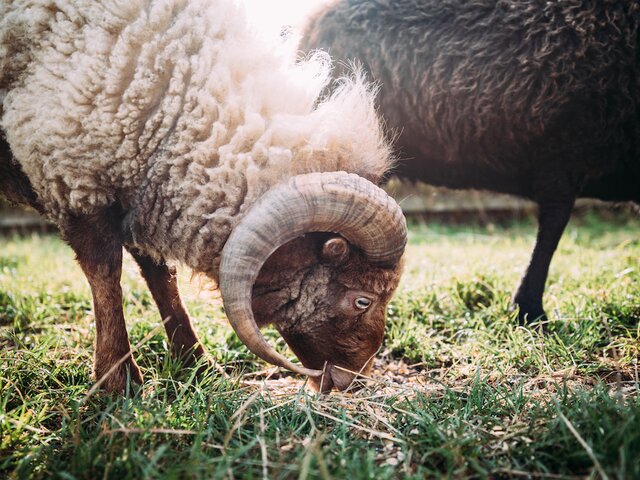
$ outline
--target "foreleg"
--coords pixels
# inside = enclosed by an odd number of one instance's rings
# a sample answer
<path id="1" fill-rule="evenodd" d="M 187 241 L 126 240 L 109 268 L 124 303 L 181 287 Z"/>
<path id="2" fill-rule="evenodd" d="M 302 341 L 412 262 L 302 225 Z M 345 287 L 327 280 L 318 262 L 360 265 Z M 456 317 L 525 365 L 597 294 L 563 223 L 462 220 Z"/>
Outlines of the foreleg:
<path id="1" fill-rule="evenodd" d="M 89 282 L 92 292 L 96 326 L 96 335 L 94 369 L 96 380 L 102 382 L 102 386 L 106 391 L 122 393 L 126 392 L 129 381 L 142 384 L 142 375 L 132 355 L 124 318 L 122 303 L 122 292 L 120 284 L 122 265 L 122 242 L 120 232 L 120 215 L 117 209 L 109 209 L 98 214 L 72 218 L 62 227 L 63 235 L 74 251 L 78 261 Z"/>
<path id="2" fill-rule="evenodd" d="M 181 299 L 175 268 L 167 265 L 163 262 L 157 263 L 151 258 L 132 249 L 128 248 L 138 265 L 158 308 L 170 342 L 172 354 L 177 358 L 181 358 L 189 363 L 193 363 L 206 354 L 192 326 L 189 315 Z"/>
<path id="3" fill-rule="evenodd" d="M 569 220 L 574 201 L 567 202 L 544 202 L 539 204 L 539 224 L 536 242 L 529 264 L 513 299 L 513 304 L 519 308 L 519 320 L 522 325 L 546 318 L 542 300 L 546 281 L 551 261 L 560 239 Z"/>

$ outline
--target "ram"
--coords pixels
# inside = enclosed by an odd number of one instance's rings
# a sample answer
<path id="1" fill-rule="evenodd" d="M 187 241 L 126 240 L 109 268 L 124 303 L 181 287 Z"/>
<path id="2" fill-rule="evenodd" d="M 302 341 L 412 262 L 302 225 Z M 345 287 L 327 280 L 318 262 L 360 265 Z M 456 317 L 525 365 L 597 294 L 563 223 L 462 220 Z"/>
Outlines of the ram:
<path id="1" fill-rule="evenodd" d="M 513 298 L 522 322 L 545 318 L 542 299 L 550 263 L 577 197 L 592 197 L 604 200 L 640 202 L 640 3 L 625 1 L 451 0 L 338 0 L 332 2 L 308 20 L 301 44 L 303 52 L 322 48 L 344 64 L 355 59 L 380 85 L 378 108 L 394 136 L 401 160 L 396 171 L 397 175 L 453 188 L 477 188 L 517 195 L 534 200 L 539 206 L 539 230 L 530 263 Z"/>
<path id="2" fill-rule="evenodd" d="M 356 74 L 329 98 L 318 98 L 331 73 L 324 55 L 298 64 L 281 44 L 256 37 L 239 6 L 231 0 L 20 0 L 0 3 L 0 191 L 11 200 L 29 204 L 54 221 L 73 250 L 92 288 L 96 325 L 95 374 L 107 391 L 125 392 L 128 380 L 143 382 L 130 349 L 123 313 L 120 282 L 123 248 L 127 249 L 138 263 L 162 316 L 174 353 L 188 360 L 205 355 L 178 294 L 175 272 L 166 262 L 178 261 L 218 282 L 229 322 L 247 347 L 264 360 L 312 377 L 312 383 L 323 391 L 348 388 L 356 372 L 367 371 L 383 337 L 386 305 L 398 283 L 407 228 L 399 206 L 375 185 L 390 166 L 390 153 L 375 114 L 371 89 Z M 273 323 L 305 367 L 292 363 L 267 344 L 258 327 Z"/>

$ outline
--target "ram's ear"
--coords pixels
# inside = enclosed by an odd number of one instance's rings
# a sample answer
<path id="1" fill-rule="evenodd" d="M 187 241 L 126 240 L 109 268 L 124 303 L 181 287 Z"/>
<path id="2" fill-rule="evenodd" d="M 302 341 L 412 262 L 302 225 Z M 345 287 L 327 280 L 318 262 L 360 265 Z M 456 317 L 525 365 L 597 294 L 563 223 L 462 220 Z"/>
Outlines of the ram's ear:
<path id="1" fill-rule="evenodd" d="M 322 257 L 323 259 L 332 263 L 339 263 L 343 261 L 347 258 L 350 249 L 349 244 L 344 238 L 338 236 L 331 238 L 324 243 L 322 249 Z"/>

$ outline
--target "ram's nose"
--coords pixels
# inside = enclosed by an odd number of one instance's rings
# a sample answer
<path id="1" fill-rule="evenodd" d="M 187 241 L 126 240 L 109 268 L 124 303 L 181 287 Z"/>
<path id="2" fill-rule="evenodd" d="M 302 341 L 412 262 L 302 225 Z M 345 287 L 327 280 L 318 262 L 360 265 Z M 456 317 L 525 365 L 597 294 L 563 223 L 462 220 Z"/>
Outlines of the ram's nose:
<path id="1" fill-rule="evenodd" d="M 309 377 L 309 382 L 311 386 L 316 392 L 323 393 L 328 393 L 332 390 L 334 385 L 331 373 L 331 365 L 327 363 L 324 368 L 322 376 L 314 377 Z"/>
<path id="2" fill-rule="evenodd" d="M 358 382 L 354 382 L 356 374 L 341 368 L 331 365 L 331 377 L 334 385 L 339 391 L 344 391 L 348 389 L 356 389 L 361 386 Z"/>
<path id="3" fill-rule="evenodd" d="M 360 387 L 359 383 L 354 381 L 356 375 L 344 369 L 330 364 L 326 364 L 322 376 L 310 378 L 310 384 L 317 392 L 324 393 L 329 393 L 334 387 L 339 390 L 343 391 L 348 389 L 352 390 Z"/>

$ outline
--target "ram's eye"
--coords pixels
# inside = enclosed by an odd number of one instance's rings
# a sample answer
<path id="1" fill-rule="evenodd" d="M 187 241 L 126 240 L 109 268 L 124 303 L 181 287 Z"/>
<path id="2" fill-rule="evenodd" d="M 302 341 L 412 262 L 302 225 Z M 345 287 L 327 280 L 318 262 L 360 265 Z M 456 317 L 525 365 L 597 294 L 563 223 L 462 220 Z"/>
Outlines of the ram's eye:
<path id="1" fill-rule="evenodd" d="M 372 302 L 369 298 L 363 297 L 360 297 L 356 298 L 354 303 L 356 308 L 360 310 L 365 310 L 370 306 Z"/>

